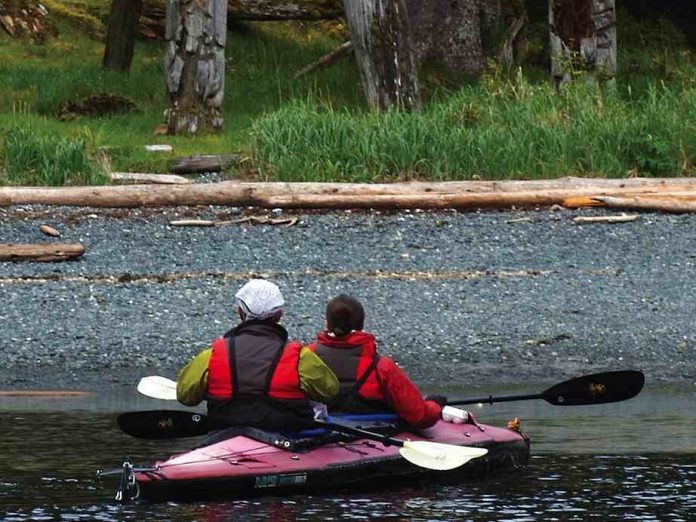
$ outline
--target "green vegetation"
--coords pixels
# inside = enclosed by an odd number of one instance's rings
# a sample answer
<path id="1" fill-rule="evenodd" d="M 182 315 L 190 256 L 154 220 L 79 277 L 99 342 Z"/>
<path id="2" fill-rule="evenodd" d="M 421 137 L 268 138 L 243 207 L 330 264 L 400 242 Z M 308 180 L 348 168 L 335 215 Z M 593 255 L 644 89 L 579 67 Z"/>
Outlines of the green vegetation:
<path id="1" fill-rule="evenodd" d="M 102 184 L 107 179 L 102 165 L 87 153 L 87 136 L 75 138 L 64 138 L 37 134 L 30 125 L 14 127 L 5 134 L 4 142 L 6 173 L 8 181 L 37 185 L 59 186 L 69 184 Z"/>
<path id="2" fill-rule="evenodd" d="M 614 89 L 604 89 L 579 82 L 555 94 L 547 84 L 531 84 L 521 77 L 488 90 L 485 86 L 466 86 L 445 101 L 432 103 L 420 114 L 413 115 L 392 111 L 385 114 L 352 114 L 348 111 L 306 102 L 295 103 L 261 118 L 252 125 L 253 148 L 260 173 L 268 179 L 314 181 L 373 181 L 403 178 L 468 179 L 475 175 L 488 179 L 554 177 L 561 175 L 600 175 L 623 178 L 629 171 L 658 175 L 688 174 L 696 157 L 696 89 L 682 90 L 661 85 L 649 87 L 646 93 L 633 97 L 630 92 L 622 96 Z"/>
<path id="3" fill-rule="evenodd" d="M 112 171 L 167 171 L 167 155 L 145 152 L 145 144 L 169 143 L 178 155 L 241 151 L 254 159 L 245 176 L 287 180 L 390 180 L 416 177 L 438 179 L 558 177 L 562 175 L 625 176 L 631 171 L 646 175 L 696 175 L 696 63 L 683 37 L 671 25 L 658 21 L 638 27 L 620 14 L 620 79 L 613 87 L 600 87 L 579 83 L 556 94 L 547 86 L 543 52 L 543 30 L 532 30 L 530 67 L 510 78 L 492 68 L 480 82 L 461 85 L 434 68 L 423 75 L 426 106 L 422 114 L 366 113 L 358 73 L 351 59 L 297 80 L 293 73 L 343 42 L 346 29 L 335 23 L 259 23 L 234 27 L 228 38 L 224 133 L 193 138 L 154 135 L 167 104 L 162 67 L 163 42 L 138 41 L 130 76 L 102 69 L 103 42 L 93 39 L 102 33 L 108 1 L 86 0 L 66 3 L 68 13 L 57 12 L 58 37 L 41 44 L 15 39 L 0 31 L 0 175 L 0 184 L 99 183 L 107 162 L 94 159 L 107 153 Z M 80 116 L 68 122 L 57 119 L 60 106 L 102 92 L 118 94 L 136 102 L 136 111 L 99 118 Z"/>

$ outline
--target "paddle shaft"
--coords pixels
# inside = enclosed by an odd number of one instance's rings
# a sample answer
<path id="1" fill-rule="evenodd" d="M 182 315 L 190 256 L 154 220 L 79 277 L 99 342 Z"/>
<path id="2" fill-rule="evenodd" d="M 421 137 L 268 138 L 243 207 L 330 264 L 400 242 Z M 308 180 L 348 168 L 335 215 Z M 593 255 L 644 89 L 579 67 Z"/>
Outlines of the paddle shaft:
<path id="1" fill-rule="evenodd" d="M 484 403 L 491 404 L 501 402 L 541 399 L 555 406 L 571 406 L 603 404 L 627 400 L 637 395 L 642 389 L 646 378 L 642 372 L 634 370 L 626 371 L 611 371 L 581 376 L 564 381 L 553 386 L 541 393 L 516 395 L 497 397 L 490 395 L 483 397 L 467 399 L 456 399 L 448 402 L 449 405 L 460 405 Z"/>
<path id="2" fill-rule="evenodd" d="M 501 402 L 507 402 L 529 400 L 544 398 L 544 394 L 528 394 L 494 397 L 490 395 L 483 397 L 475 398 L 459 399 L 448 401 L 446 405 L 458 405 L 481 404 L 491 404 Z"/>

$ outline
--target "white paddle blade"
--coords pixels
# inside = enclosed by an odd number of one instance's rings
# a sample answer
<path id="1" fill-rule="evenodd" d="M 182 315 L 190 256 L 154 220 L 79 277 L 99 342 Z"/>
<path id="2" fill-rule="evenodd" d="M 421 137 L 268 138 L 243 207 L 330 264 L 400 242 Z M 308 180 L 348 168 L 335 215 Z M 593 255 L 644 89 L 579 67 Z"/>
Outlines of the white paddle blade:
<path id="1" fill-rule="evenodd" d="M 168 400 L 177 400 L 177 394 L 176 389 L 177 383 L 170 379 L 159 376 L 150 376 L 146 377 L 143 377 L 138 384 L 137 389 L 138 392 L 146 396 L 157 399 Z"/>
<path id="2" fill-rule="evenodd" d="M 400 454 L 406 459 L 417 466 L 429 469 L 438 470 L 449 470 L 457 468 L 476 458 L 482 457 L 488 453 L 488 449 L 429 442 L 427 441 L 404 441 L 404 445 L 400 450 Z"/>

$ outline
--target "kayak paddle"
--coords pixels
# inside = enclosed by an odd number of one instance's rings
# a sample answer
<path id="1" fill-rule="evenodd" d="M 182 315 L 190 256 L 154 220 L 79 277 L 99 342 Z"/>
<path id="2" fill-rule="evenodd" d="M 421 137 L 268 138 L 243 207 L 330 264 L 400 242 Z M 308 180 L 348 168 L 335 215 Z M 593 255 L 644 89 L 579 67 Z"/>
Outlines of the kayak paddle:
<path id="1" fill-rule="evenodd" d="M 177 400 L 176 389 L 177 385 L 176 381 L 160 376 L 149 376 L 141 378 L 137 387 L 137 391 L 146 396 L 153 398 L 165 400 Z"/>
<path id="2" fill-rule="evenodd" d="M 149 411 L 129 412 L 118 415 L 117 424 L 123 432 L 136 438 L 149 439 L 169 439 L 190 437 L 204 435 L 208 433 L 207 415 L 193 412 L 169 410 L 153 410 Z"/>
<path id="3" fill-rule="evenodd" d="M 627 400 L 637 395 L 642 389 L 645 379 L 643 372 L 630 370 L 628 371 L 613 371 L 587 375 L 571 379 L 555 385 L 541 393 L 494 397 L 490 395 L 484 397 L 464 399 L 457 399 L 448 401 L 448 405 L 465 405 L 469 404 L 507 402 L 524 400 L 543 399 L 554 405 L 563 406 L 588 405 L 601 404 Z M 168 400 L 176 400 L 176 382 L 167 378 L 158 376 L 148 376 L 141 379 L 138 385 L 138 391 L 144 395 L 157 399 Z"/>
<path id="4" fill-rule="evenodd" d="M 436 470 L 450 470 L 461 466 L 473 459 L 486 455 L 489 451 L 484 448 L 437 443 L 426 441 L 417 441 L 403 440 L 371 432 L 358 428 L 338 423 L 334 421 L 314 420 L 317 424 L 333 431 L 353 435 L 380 442 L 386 446 L 395 446 L 400 448 L 399 453 L 408 461 L 420 467 Z"/>
<path id="5" fill-rule="evenodd" d="M 353 435 L 380 442 L 387 446 L 397 446 L 401 455 L 407 460 L 420 467 L 435 470 L 450 470 L 462 466 L 471 460 L 486 455 L 489 451 L 484 448 L 461 446 L 423 441 L 413 441 L 397 439 L 332 421 L 317 420 L 317 425 L 332 431 Z M 149 439 L 165 439 L 191 437 L 208 434 L 207 416 L 203 414 L 171 410 L 151 410 L 153 411 L 129 412 L 117 416 L 117 422 L 122 431 L 134 437 Z"/>
<path id="6" fill-rule="evenodd" d="M 538 399 L 543 399 L 553 405 L 562 406 L 592 405 L 616 402 L 627 400 L 637 395 L 642 390 L 645 380 L 644 374 L 639 371 L 630 370 L 628 371 L 613 371 L 587 375 L 571 379 L 555 385 L 541 393 L 494 397 L 490 395 L 485 397 L 465 399 L 457 399 L 448 401 L 447 405 L 462 405 L 483 403 L 494 404 L 492 403 Z"/>

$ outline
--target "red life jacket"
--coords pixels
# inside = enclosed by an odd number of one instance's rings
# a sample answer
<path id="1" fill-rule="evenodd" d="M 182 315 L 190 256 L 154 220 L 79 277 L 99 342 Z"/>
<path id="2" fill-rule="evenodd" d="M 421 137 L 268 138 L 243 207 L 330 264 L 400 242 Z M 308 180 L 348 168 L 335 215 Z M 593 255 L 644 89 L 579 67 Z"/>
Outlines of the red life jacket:
<path id="1" fill-rule="evenodd" d="M 319 333 L 316 343 L 309 346 L 332 370 L 338 379 L 340 388 L 338 396 L 328 404 L 329 411 L 365 413 L 393 411 L 382 390 L 377 368 L 380 357 L 376 350 L 375 338 L 372 334 L 360 331 L 352 333 L 346 338 L 339 340 L 323 332 Z"/>
<path id="2" fill-rule="evenodd" d="M 299 342 L 287 342 L 287 333 L 280 325 L 259 321 L 247 321 L 212 343 L 212 352 L 208 367 L 208 408 L 214 428 L 235 425 L 246 425 L 267 429 L 294 428 L 298 423 L 303 427 L 309 425 L 314 413 L 300 386 L 299 365 L 301 346 Z"/>

